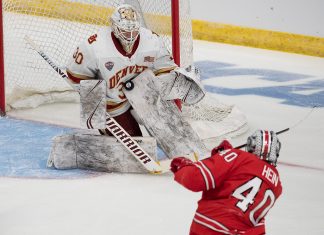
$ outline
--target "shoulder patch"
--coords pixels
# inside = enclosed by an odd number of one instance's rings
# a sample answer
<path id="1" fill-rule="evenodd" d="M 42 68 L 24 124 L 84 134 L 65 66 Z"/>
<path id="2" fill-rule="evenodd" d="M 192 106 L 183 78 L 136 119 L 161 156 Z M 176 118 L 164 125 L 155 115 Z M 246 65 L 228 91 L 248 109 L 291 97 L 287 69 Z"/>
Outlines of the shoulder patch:
<path id="1" fill-rule="evenodd" d="M 91 35 L 88 39 L 88 43 L 91 44 L 95 41 L 96 41 L 97 37 L 97 34 L 93 34 L 95 35 Z"/>

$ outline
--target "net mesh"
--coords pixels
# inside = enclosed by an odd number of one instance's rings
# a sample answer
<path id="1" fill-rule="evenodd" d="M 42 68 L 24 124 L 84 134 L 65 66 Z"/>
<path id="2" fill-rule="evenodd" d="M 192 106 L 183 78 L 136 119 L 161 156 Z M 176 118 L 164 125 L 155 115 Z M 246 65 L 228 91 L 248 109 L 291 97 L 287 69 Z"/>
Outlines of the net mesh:
<path id="1" fill-rule="evenodd" d="M 64 70 L 69 58 L 81 41 L 97 32 L 101 28 L 109 25 L 109 17 L 115 8 L 122 3 L 133 4 L 141 14 L 142 24 L 162 37 L 167 48 L 172 52 L 171 32 L 172 28 L 171 15 L 171 0 L 2 0 L 4 35 L 5 79 L 6 101 L 6 110 L 36 107 L 44 103 L 65 102 L 78 102 L 79 97 L 62 78 L 33 50 L 29 46 L 24 39 L 27 34 L 48 56 L 54 63 Z M 224 135 L 242 130 L 246 127 L 246 120 L 244 115 L 234 107 L 219 102 L 211 96 L 206 96 L 201 102 L 192 106 L 183 106 L 183 116 L 190 120 L 192 125 L 199 133 L 203 133 L 202 138 L 207 138 Z M 179 15 L 180 35 L 180 52 L 181 66 L 186 66 L 192 63 L 192 33 L 189 0 L 180 0 Z"/>
<path id="2" fill-rule="evenodd" d="M 184 116 L 188 119 L 190 119 L 196 121 L 200 120 L 211 121 L 220 121 L 227 117 L 231 113 L 234 106 L 232 105 L 228 105 L 220 102 L 215 98 L 207 93 L 205 97 L 198 103 L 193 105 L 183 105 L 182 108 L 182 112 Z"/>
<path id="3" fill-rule="evenodd" d="M 115 7 L 123 3 L 131 4 L 137 8 L 141 13 L 142 22 L 149 28 L 161 36 L 165 44 L 170 51 L 172 50 L 171 37 L 171 0 L 166 0 L 53 0 L 3 0 L 4 44 L 6 97 L 7 109 L 18 106 L 14 104 L 19 100 L 35 94 L 46 94 L 50 92 L 64 92 L 69 91 L 73 92 L 69 86 L 50 68 L 46 62 L 42 59 L 28 46 L 24 40 L 25 35 L 30 37 L 61 69 L 65 69 L 68 59 L 73 53 L 77 45 L 85 38 L 95 33 L 101 28 L 109 25 L 109 17 L 112 13 Z M 192 37 L 190 13 L 188 0 L 180 0 L 180 41 L 181 65 L 189 65 L 192 61 Z"/>

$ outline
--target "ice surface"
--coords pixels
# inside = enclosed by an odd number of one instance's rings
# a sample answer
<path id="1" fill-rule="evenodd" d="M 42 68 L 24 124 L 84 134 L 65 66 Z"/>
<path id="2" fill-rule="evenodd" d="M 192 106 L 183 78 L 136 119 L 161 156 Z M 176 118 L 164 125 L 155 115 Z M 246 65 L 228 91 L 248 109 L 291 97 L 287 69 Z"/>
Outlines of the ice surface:
<path id="1" fill-rule="evenodd" d="M 57 171 L 44 168 L 52 136 L 68 131 L 79 126 L 79 109 L 73 104 L 56 104 L 51 107 L 47 106 L 32 110 L 15 111 L 8 114 L 12 117 L 36 120 L 61 126 L 48 125 L 10 119 L 0 119 L 0 205 L 0 235 L 56 235 L 60 234 L 65 235 L 131 235 L 183 235 L 188 233 L 200 193 L 189 192 L 173 181 L 172 175 L 157 176 L 149 175 L 92 173 L 81 171 Z M 285 134 L 280 135 L 282 146 L 279 168 L 283 185 L 283 194 L 267 217 L 267 233 L 273 235 L 291 234 L 298 235 L 310 234 L 315 235 L 324 235 L 324 147 L 324 58 L 313 57 L 199 41 L 194 41 L 194 56 L 196 64 L 200 67 L 206 88 L 223 102 L 235 104 L 248 116 L 250 129 L 247 133 L 232 140 L 233 146 L 244 143 L 246 136 L 259 128 L 268 128 L 276 131 L 293 126 L 309 113 L 314 105 L 318 106 L 305 120 Z M 54 106 L 56 113 L 50 113 Z"/>

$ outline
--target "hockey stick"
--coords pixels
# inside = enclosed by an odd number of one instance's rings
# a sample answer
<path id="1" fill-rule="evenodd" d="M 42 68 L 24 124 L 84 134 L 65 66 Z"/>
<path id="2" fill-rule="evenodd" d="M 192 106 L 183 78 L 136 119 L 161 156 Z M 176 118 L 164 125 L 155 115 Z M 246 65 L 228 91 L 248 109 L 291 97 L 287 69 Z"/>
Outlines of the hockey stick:
<path id="1" fill-rule="evenodd" d="M 300 124 L 302 122 L 308 118 L 309 116 L 314 110 L 317 106 L 313 106 L 311 110 L 302 118 L 293 125 L 292 126 L 281 130 L 275 133 L 278 135 L 286 132 L 294 128 Z M 160 162 L 159 163 L 164 170 L 165 171 L 167 171 L 167 168 L 170 168 L 170 165 L 172 161 L 172 159 L 168 159 Z M 205 156 L 201 157 L 203 158 L 198 159 L 198 157 L 195 153 L 192 155 L 188 155 L 184 157 L 186 157 L 195 162 L 195 161 L 202 160 L 209 157 Z M 237 149 L 240 149 L 246 146 L 247 145 L 246 143 L 233 148 Z"/>
<path id="2" fill-rule="evenodd" d="M 288 131 L 296 127 L 297 126 L 306 119 L 308 118 L 308 117 L 314 110 L 317 106 L 313 106 L 311 110 L 302 118 L 293 125 L 290 127 L 284 129 L 277 132 L 275 133 L 278 135 Z M 236 149 L 240 149 L 246 146 L 248 144 L 244 144 L 240 145 L 234 148 Z"/>
<path id="3" fill-rule="evenodd" d="M 172 161 L 172 159 L 168 159 L 166 160 L 160 161 L 159 163 L 163 169 L 163 171 L 167 171 L 168 169 L 167 170 L 168 166 L 170 169 L 170 165 Z M 185 156 L 187 158 L 193 161 L 194 162 L 199 161 L 197 160 L 202 160 L 209 157 L 210 156 L 203 156 L 202 158 L 198 159 L 198 156 L 194 153 L 193 155 L 189 155 Z M 289 128 L 287 128 L 280 131 L 276 132 L 277 135 L 285 132 L 291 129 Z M 247 145 L 246 143 L 241 145 L 240 145 L 234 148 L 236 149 L 240 149 L 246 146 Z"/>
<path id="4" fill-rule="evenodd" d="M 164 173 L 160 165 L 150 156 L 146 152 L 117 122 L 115 119 L 110 116 L 108 112 L 106 112 L 107 119 L 106 120 L 106 127 L 114 136 L 131 154 L 134 157 L 151 173 L 156 174 Z M 73 85 L 66 74 L 43 52 L 35 42 L 26 35 L 24 38 L 27 43 L 60 75 L 70 86 L 74 89 Z"/>

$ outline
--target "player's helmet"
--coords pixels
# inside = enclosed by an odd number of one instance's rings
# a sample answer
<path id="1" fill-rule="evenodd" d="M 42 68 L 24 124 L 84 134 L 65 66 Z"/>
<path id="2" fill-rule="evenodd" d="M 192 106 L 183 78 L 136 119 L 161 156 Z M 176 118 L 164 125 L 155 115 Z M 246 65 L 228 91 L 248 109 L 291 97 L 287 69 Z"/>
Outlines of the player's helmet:
<path id="1" fill-rule="evenodd" d="M 281 144 L 277 136 L 273 131 L 263 130 L 257 130 L 250 136 L 249 136 L 247 140 L 246 151 L 254 154 L 273 165 L 276 166 L 277 161 L 281 147 Z"/>
<path id="2" fill-rule="evenodd" d="M 115 36 L 118 38 L 122 45 L 124 49 L 127 53 L 131 53 L 134 44 L 139 35 L 140 23 L 139 15 L 135 8 L 132 6 L 127 4 L 123 4 L 116 8 L 116 9 L 113 13 L 110 19 L 111 23 L 112 30 Z"/>

